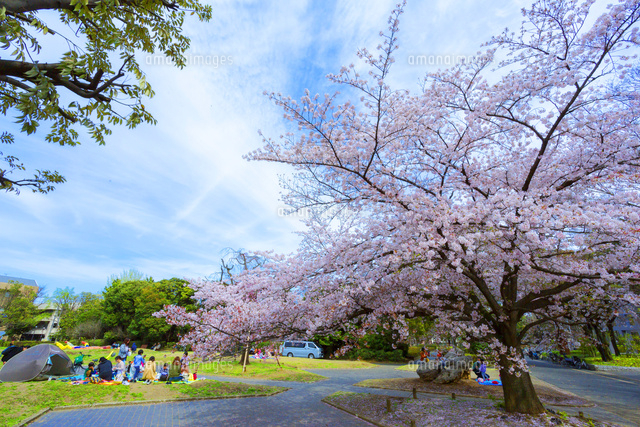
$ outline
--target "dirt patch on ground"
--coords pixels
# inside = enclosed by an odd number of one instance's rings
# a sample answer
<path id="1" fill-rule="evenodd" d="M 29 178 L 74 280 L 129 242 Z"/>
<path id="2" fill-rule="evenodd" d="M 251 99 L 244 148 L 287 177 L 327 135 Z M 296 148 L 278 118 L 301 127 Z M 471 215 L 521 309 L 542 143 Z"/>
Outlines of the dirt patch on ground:
<path id="1" fill-rule="evenodd" d="M 554 426 L 561 425 L 575 427 L 613 426 L 613 424 L 604 423 L 571 416 L 564 414 L 558 415 L 544 414 L 537 416 L 531 416 L 520 414 L 507 414 L 499 407 L 498 403 L 488 399 L 458 399 L 454 400 L 445 397 L 412 399 L 396 398 L 390 398 L 387 404 L 387 396 L 358 393 L 338 392 L 322 400 L 327 403 L 366 420 L 384 426 L 406 426 L 412 424 L 416 426 L 440 426 L 493 427 Z"/>
<path id="2" fill-rule="evenodd" d="M 143 398 L 140 400 L 170 400 L 182 398 L 191 398 L 195 397 L 208 398 L 223 396 L 262 395 L 286 388 L 270 386 L 253 385 L 242 383 L 228 382 L 224 382 L 213 380 L 205 380 L 182 384 L 180 383 L 168 384 L 161 382 L 156 382 L 149 385 L 140 382 L 128 385 L 132 394 Z"/>
<path id="3" fill-rule="evenodd" d="M 219 389 L 224 391 L 225 394 L 234 395 L 238 395 L 245 394 L 249 388 L 256 390 L 260 388 L 260 386 L 253 386 L 242 383 L 226 382 L 218 382 L 214 380 L 210 380 L 206 381 L 203 381 L 191 383 L 190 387 L 197 390 L 204 390 L 211 391 L 213 385 L 223 384 L 223 387 L 218 387 Z"/>
<path id="4" fill-rule="evenodd" d="M 163 383 L 157 383 L 148 385 L 141 382 L 129 384 L 131 393 L 142 393 L 142 400 L 167 400 L 185 397 L 182 393 L 178 392 L 176 388 Z"/>
<path id="5" fill-rule="evenodd" d="M 458 396 L 468 396 L 486 398 L 490 396 L 498 398 L 503 398 L 503 392 L 502 387 L 481 385 L 474 380 L 462 380 L 453 384 L 437 384 L 423 381 L 419 378 L 397 378 L 395 379 L 382 379 L 366 380 L 356 384 L 355 386 L 380 388 L 397 390 L 410 391 L 415 388 L 417 392 L 449 394 L 454 393 Z M 546 404 L 559 405 L 567 405 L 576 406 L 589 405 L 588 401 L 570 393 L 565 392 L 541 381 L 534 381 L 534 386 L 541 401 Z"/>

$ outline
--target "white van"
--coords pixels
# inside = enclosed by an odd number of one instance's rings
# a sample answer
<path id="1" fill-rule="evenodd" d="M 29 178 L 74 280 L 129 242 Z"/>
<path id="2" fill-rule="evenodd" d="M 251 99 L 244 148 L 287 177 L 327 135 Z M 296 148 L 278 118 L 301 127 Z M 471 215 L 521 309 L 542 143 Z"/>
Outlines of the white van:
<path id="1" fill-rule="evenodd" d="M 280 354 L 284 356 L 291 357 L 306 357 L 311 359 L 314 358 L 323 358 L 323 352 L 321 348 L 313 342 L 305 341 L 285 341 L 280 347 Z"/>

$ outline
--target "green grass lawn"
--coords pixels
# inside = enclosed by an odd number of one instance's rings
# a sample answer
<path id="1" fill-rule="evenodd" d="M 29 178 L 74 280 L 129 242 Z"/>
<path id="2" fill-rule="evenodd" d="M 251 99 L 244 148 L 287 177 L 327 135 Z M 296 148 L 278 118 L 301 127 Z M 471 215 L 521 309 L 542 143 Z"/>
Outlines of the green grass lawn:
<path id="1" fill-rule="evenodd" d="M 613 358 L 615 359 L 610 362 L 603 362 L 600 357 L 590 358 L 585 359 L 587 363 L 597 365 L 615 366 L 626 367 L 640 367 L 640 356 L 618 356 Z"/>
<path id="2" fill-rule="evenodd" d="M 295 357 L 280 357 L 280 365 L 287 367 L 293 367 L 301 369 L 366 369 L 375 367 L 376 365 L 372 363 L 364 361 L 337 360 L 327 359 L 311 359 Z M 262 362 L 256 361 L 258 363 L 265 363 L 274 364 L 276 363 L 274 359 L 268 359 Z M 251 359 L 253 363 L 255 359 Z"/>
<path id="3" fill-rule="evenodd" d="M 415 372 L 418 369 L 419 365 L 415 364 L 411 364 L 407 363 L 402 365 L 397 368 L 396 369 L 396 370 L 407 371 L 411 371 Z"/>
<path id="4" fill-rule="evenodd" d="M 232 360 L 226 359 L 221 364 L 216 361 L 204 362 L 190 354 L 190 372 L 196 371 L 200 374 L 219 375 L 224 376 L 266 379 L 284 381 L 313 382 L 325 379 L 323 376 L 308 372 L 304 369 L 362 369 L 371 368 L 377 365 L 368 362 L 358 361 L 319 359 L 296 358 L 280 357 L 280 368 L 276 363 L 274 358 L 261 361 L 252 358 L 246 372 L 242 373 L 242 367 Z M 101 357 L 106 357 L 113 362 L 118 350 L 102 349 L 74 349 L 65 351 L 72 361 L 81 353 L 85 356 L 83 363 L 85 367 L 91 360 L 97 360 Z M 159 370 L 163 363 L 169 363 L 176 357 L 181 357 L 183 352 L 168 350 L 154 351 L 143 349 L 146 359 L 154 355 Z M 130 356 L 127 360 L 131 361 L 134 357 Z"/>
<path id="5" fill-rule="evenodd" d="M 215 362 L 209 362 L 198 364 L 198 374 L 205 374 L 263 379 L 284 381 L 311 382 L 319 381 L 325 379 L 326 377 L 306 371 L 306 369 L 365 369 L 375 367 L 376 365 L 368 362 L 356 361 L 281 357 L 279 367 L 275 359 L 258 360 L 251 358 L 246 372 L 242 373 L 242 366 L 235 360 L 223 360 L 222 363 Z"/>
<path id="6" fill-rule="evenodd" d="M 290 366 L 283 366 L 279 367 L 274 363 L 262 363 L 252 360 L 246 367 L 246 372 L 242 371 L 243 366 L 233 359 L 232 361 L 212 362 L 203 363 L 198 366 L 198 374 L 205 374 L 243 378 L 251 378 L 281 381 L 310 382 L 314 382 L 326 379 L 326 377 L 306 371 L 296 367 Z"/>
<path id="7" fill-rule="evenodd" d="M 74 386 L 67 383 L 56 381 L 44 381 L 20 383 L 0 383 L 0 426 L 12 426 L 44 409 L 83 404 L 108 403 L 122 403 L 151 400 L 169 400 L 198 397 L 205 398 L 212 398 L 225 396 L 248 395 L 260 396 L 286 390 L 286 387 L 263 386 L 207 380 L 183 384 L 172 384 L 156 383 L 149 385 L 138 383 L 127 386 L 117 385 L 108 386 L 91 384 Z"/>

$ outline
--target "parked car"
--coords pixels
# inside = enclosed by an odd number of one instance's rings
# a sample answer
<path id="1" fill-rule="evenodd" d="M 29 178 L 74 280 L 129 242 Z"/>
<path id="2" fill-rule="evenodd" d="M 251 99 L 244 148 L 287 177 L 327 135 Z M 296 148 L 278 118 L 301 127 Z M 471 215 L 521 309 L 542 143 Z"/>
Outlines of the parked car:
<path id="1" fill-rule="evenodd" d="M 313 342 L 307 341 L 285 341 L 280 347 L 280 354 L 284 356 L 291 357 L 306 357 L 311 359 L 314 358 L 323 358 L 323 351 L 318 345 Z"/>

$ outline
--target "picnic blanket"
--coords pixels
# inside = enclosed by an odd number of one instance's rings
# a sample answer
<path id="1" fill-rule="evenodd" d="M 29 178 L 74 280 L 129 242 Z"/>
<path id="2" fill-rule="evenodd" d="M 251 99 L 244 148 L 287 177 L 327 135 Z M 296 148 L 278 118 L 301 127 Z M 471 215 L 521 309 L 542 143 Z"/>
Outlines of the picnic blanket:
<path id="1" fill-rule="evenodd" d="M 50 380 L 55 380 L 65 382 L 70 382 L 82 380 L 85 377 L 82 375 L 74 375 L 72 376 L 57 377 L 53 376 L 49 377 Z"/>
<path id="2" fill-rule="evenodd" d="M 481 385 L 485 385 L 502 386 L 501 380 L 495 380 L 478 378 L 478 379 L 475 380 Z"/>
<path id="3" fill-rule="evenodd" d="M 73 385 L 82 385 L 87 384 L 104 385 L 106 386 L 119 385 L 123 383 L 120 381 L 108 381 L 102 380 L 98 382 L 93 383 L 89 380 L 77 380 L 75 381 L 71 381 L 70 384 Z"/>

